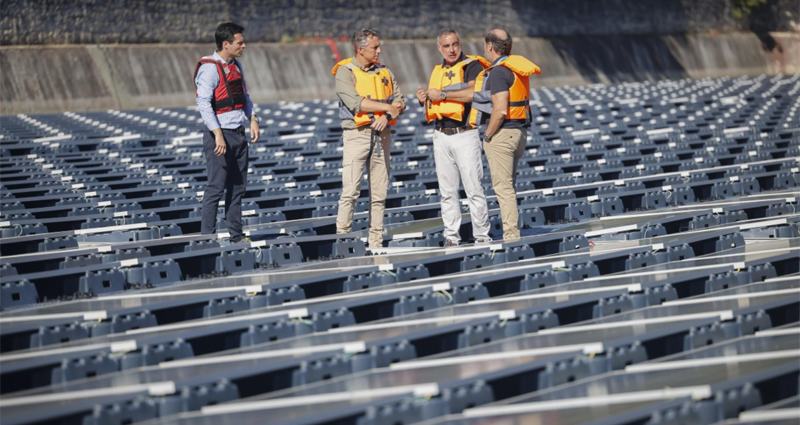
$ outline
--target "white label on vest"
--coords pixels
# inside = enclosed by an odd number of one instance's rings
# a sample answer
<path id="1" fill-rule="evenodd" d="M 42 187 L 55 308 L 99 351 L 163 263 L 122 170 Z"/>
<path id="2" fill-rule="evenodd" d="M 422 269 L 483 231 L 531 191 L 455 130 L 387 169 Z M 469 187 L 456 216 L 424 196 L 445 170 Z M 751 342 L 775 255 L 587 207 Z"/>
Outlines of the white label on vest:
<path id="1" fill-rule="evenodd" d="M 662 190 L 665 191 L 671 191 L 673 189 L 671 185 L 666 185 L 668 186 L 662 186 Z"/>
<path id="2" fill-rule="evenodd" d="M 266 151 L 266 148 L 264 147 L 259 147 L 255 150 L 259 153 L 262 153 Z"/>
<path id="3" fill-rule="evenodd" d="M 297 187 L 295 182 L 288 182 L 284 184 L 284 187 L 291 188 Z"/>
<path id="4" fill-rule="evenodd" d="M 704 158 L 695 158 L 695 162 L 697 163 L 701 163 L 704 162 Z"/>
<path id="5" fill-rule="evenodd" d="M 127 168 L 132 169 L 137 169 L 145 167 L 143 163 L 135 163 L 137 164 L 132 164 Z"/>
<path id="6" fill-rule="evenodd" d="M 625 181 L 623 180 L 617 180 L 613 182 L 617 186 L 623 186 L 625 185 Z"/>
<path id="7" fill-rule="evenodd" d="M 97 206 L 100 207 L 106 207 L 111 205 L 111 202 L 109 201 L 101 201 L 103 202 L 98 202 Z"/>
<path id="8" fill-rule="evenodd" d="M 592 202 L 597 201 L 601 198 L 598 197 L 600 196 L 594 195 L 587 197 L 587 201 Z"/>
<path id="9" fill-rule="evenodd" d="M 165 176 L 162 176 L 161 179 L 163 181 L 171 181 L 173 180 L 173 176 L 169 175 Z"/>
<path id="10" fill-rule="evenodd" d="M 132 162 L 132 158 L 121 158 L 120 160 L 121 164 L 122 162 L 123 164 Z"/>
<path id="11" fill-rule="evenodd" d="M 128 213 L 127 211 L 124 211 L 120 212 L 116 212 L 112 215 L 115 217 L 124 217 L 128 215 Z"/>
<path id="12" fill-rule="evenodd" d="M 425 191 L 426 196 L 427 195 L 433 195 L 437 193 L 436 190 L 437 189 L 429 189 Z"/>
<path id="13" fill-rule="evenodd" d="M 34 163 L 41 163 L 45 161 L 45 159 L 43 158 L 38 158 L 34 160 Z"/>
<path id="14" fill-rule="evenodd" d="M 309 192 L 309 195 L 312 196 L 322 196 L 322 194 L 323 194 L 321 190 L 315 190 L 317 191 L 313 191 Z"/>
<path id="15" fill-rule="evenodd" d="M 91 191 L 93 192 L 88 192 L 84 193 L 84 197 L 95 197 L 97 196 L 97 192 Z"/>
<path id="16" fill-rule="evenodd" d="M 750 151 L 749 150 L 748 155 L 752 157 L 757 156 L 757 151 Z"/>
<path id="17" fill-rule="evenodd" d="M 191 155 L 192 158 L 198 158 L 202 156 L 202 153 L 200 152 L 193 152 Z"/>
<path id="18" fill-rule="evenodd" d="M 410 161 L 406 164 L 410 167 L 413 167 L 418 165 L 418 161 Z"/>
<path id="19" fill-rule="evenodd" d="M 148 169 L 146 172 L 146 174 L 150 175 L 153 174 L 158 174 L 158 169 Z"/>
<path id="20" fill-rule="evenodd" d="M 554 193 L 553 189 L 543 189 L 542 193 L 545 195 L 552 195 Z"/>
<path id="21" fill-rule="evenodd" d="M 315 168 L 316 167 L 324 167 L 326 163 L 323 161 L 318 161 L 314 163 Z"/>
<path id="22" fill-rule="evenodd" d="M 732 182 L 736 182 L 739 181 L 739 177 L 737 176 L 733 176 L 728 179 Z"/>
<path id="23" fill-rule="evenodd" d="M 545 167 L 543 166 L 538 166 L 534 167 L 534 170 L 537 171 L 544 171 L 545 169 Z"/>
<path id="24" fill-rule="evenodd" d="M 690 177 L 690 173 L 688 172 L 681 172 L 681 177 Z"/>
<path id="25" fill-rule="evenodd" d="M 642 170 L 646 167 L 642 164 L 638 164 L 637 166 L 636 164 L 636 169 L 638 170 Z"/>
<path id="26" fill-rule="evenodd" d="M 242 211 L 242 216 L 249 216 L 256 215 L 257 213 L 257 211 L 255 210 L 246 210 Z"/>
<path id="27" fill-rule="evenodd" d="M 79 184 L 74 184 L 70 187 L 73 189 L 82 189 L 86 186 L 82 183 L 77 183 Z"/>
<path id="28" fill-rule="evenodd" d="M 796 167 L 789 170 L 793 173 L 797 173 L 800 172 L 800 168 L 796 168 Z"/>
<path id="29" fill-rule="evenodd" d="M 71 181 L 73 180 L 73 177 L 71 176 L 64 176 L 66 177 L 61 177 L 61 180 L 62 182 Z"/>
<path id="30" fill-rule="evenodd" d="M 740 165 L 740 168 L 744 170 L 747 169 L 749 169 L 749 165 L 747 164 L 744 164 Z"/>
<path id="31" fill-rule="evenodd" d="M 63 174 L 63 170 L 59 169 L 60 170 L 55 170 L 51 171 L 51 175 L 59 175 Z"/>
<path id="32" fill-rule="evenodd" d="M 113 152 L 108 154 L 109 158 L 114 158 L 119 157 L 119 153 L 117 152 Z"/>
<path id="33" fill-rule="evenodd" d="M 274 155 L 276 157 L 281 157 L 285 156 L 285 152 L 281 151 L 277 151 L 279 152 L 275 152 Z"/>
<path id="34" fill-rule="evenodd" d="M 178 186 L 178 188 L 184 189 L 189 187 L 189 183 L 179 183 Z"/>
<path id="35" fill-rule="evenodd" d="M 655 154 L 654 152 L 654 157 L 659 158 L 660 158 L 664 155 L 660 152 L 656 152 Z"/>
<path id="36" fill-rule="evenodd" d="M 605 164 L 608 162 L 604 159 L 599 159 L 598 158 L 597 163 L 603 165 L 601 164 Z"/>
<path id="37" fill-rule="evenodd" d="M 573 175 L 571 176 L 576 177 L 580 177 L 582 176 L 582 172 L 575 172 L 571 174 Z"/>
<path id="38" fill-rule="evenodd" d="M 675 142 L 671 142 L 667 145 L 671 148 L 675 148 L 677 145 Z"/>
<path id="39" fill-rule="evenodd" d="M 176 153 L 183 153 L 187 152 L 188 149 L 184 147 L 176 149 Z"/>
<path id="40" fill-rule="evenodd" d="M 401 181 L 397 182 L 392 182 L 392 187 L 398 187 L 403 186 L 404 183 Z"/>

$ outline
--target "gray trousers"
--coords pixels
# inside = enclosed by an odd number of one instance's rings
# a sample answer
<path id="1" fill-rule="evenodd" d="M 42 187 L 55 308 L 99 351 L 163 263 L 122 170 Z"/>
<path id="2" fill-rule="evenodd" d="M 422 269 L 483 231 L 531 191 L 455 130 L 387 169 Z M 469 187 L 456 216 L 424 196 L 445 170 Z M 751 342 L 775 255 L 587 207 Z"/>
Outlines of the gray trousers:
<path id="1" fill-rule="evenodd" d="M 201 234 L 212 234 L 216 232 L 217 210 L 219 202 L 225 192 L 225 202 L 226 222 L 231 241 L 237 241 L 243 238 L 241 204 L 246 188 L 247 179 L 249 146 L 242 126 L 238 128 L 242 130 L 222 129 L 227 147 L 226 153 L 222 156 L 218 156 L 214 153 L 215 141 L 213 133 L 208 131 L 204 134 L 203 141 L 204 153 L 206 161 L 208 178 L 203 196 Z"/>
<path id="2" fill-rule="evenodd" d="M 482 160 L 481 143 L 477 129 L 463 133 L 448 135 L 435 131 L 433 140 L 435 164 L 441 197 L 442 216 L 445 229 L 444 234 L 446 239 L 455 242 L 460 242 L 461 211 L 459 189 L 460 182 L 466 192 L 471 218 L 474 238 L 480 242 L 490 240 L 487 202 L 480 182 L 484 174 Z"/>

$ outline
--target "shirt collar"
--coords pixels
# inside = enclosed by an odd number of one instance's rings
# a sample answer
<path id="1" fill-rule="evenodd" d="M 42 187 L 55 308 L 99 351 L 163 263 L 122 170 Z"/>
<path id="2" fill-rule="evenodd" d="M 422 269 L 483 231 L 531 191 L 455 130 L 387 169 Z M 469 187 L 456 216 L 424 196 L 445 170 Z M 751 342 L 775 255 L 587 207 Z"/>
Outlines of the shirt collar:
<path id="1" fill-rule="evenodd" d="M 454 64 L 456 64 L 466 59 L 466 56 L 463 51 L 462 51 L 460 56 Z M 442 63 L 442 67 L 444 68 L 448 67 L 446 60 L 443 59 Z"/>
<path id="2" fill-rule="evenodd" d="M 215 60 L 221 61 L 223 63 L 227 65 L 233 63 L 234 59 L 233 58 L 231 62 L 225 62 L 221 56 L 219 55 L 217 51 L 216 50 L 212 56 L 212 58 Z"/>
<path id="3" fill-rule="evenodd" d="M 495 65 L 500 61 L 507 58 L 509 56 L 502 56 L 500 57 L 494 61 L 493 60 L 492 65 Z"/>
<path id="4" fill-rule="evenodd" d="M 358 61 L 354 58 L 352 62 L 362 70 L 366 72 L 373 70 L 374 69 L 378 66 L 373 63 L 369 63 L 367 66 L 363 67 L 362 67 Z"/>

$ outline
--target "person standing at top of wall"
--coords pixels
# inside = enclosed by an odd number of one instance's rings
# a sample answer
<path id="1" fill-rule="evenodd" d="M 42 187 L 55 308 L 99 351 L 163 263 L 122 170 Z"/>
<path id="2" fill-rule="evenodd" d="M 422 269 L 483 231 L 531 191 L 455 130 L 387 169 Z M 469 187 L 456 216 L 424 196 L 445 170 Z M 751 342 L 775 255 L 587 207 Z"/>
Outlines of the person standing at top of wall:
<path id="1" fill-rule="evenodd" d="M 519 239 L 519 216 L 515 185 L 518 162 L 524 152 L 527 142 L 527 130 L 531 125 L 530 90 L 529 75 L 541 73 L 540 68 L 524 57 L 511 54 L 512 38 L 507 32 L 501 29 L 494 29 L 487 34 L 484 41 L 485 57 L 491 61 L 491 66 L 479 75 L 475 82 L 472 108 L 469 123 L 474 126 L 486 124 L 483 141 L 490 170 L 492 183 L 500 207 L 503 226 L 503 239 L 507 241 Z"/>
<path id="2" fill-rule="evenodd" d="M 230 22 L 219 25 L 215 31 L 216 50 L 213 55 L 201 58 L 194 71 L 194 80 L 196 88 L 196 103 L 207 129 L 203 136 L 203 145 L 207 168 L 208 178 L 203 197 L 201 231 L 202 235 L 216 233 L 217 208 L 224 191 L 225 201 L 226 223 L 231 243 L 242 243 L 247 241 L 243 233 L 241 206 L 247 183 L 249 145 L 245 133 L 245 126 L 249 125 L 251 142 L 255 143 L 259 137 L 259 124 L 250 99 L 240 63 L 235 59 L 242 56 L 246 46 L 243 37 L 244 27 Z"/>
<path id="3" fill-rule="evenodd" d="M 460 37 L 454 29 L 448 28 L 440 31 L 437 38 L 437 47 L 443 58 L 442 63 L 436 66 L 432 72 L 427 91 L 419 87 L 416 96 L 425 111 L 426 120 L 434 123 L 435 130 L 433 139 L 435 163 L 441 198 L 442 217 L 444 225 L 445 247 L 459 246 L 460 241 L 461 211 L 459 185 L 463 184 L 470 210 L 474 238 L 476 243 L 488 243 L 492 240 L 489 235 L 488 206 L 481 183 L 484 173 L 482 159 L 482 151 L 478 128 L 468 123 L 475 81 L 479 74 L 491 64 L 480 56 L 465 55 L 462 51 Z"/>
<path id="4" fill-rule="evenodd" d="M 337 233 L 347 233 L 351 231 L 355 205 L 361 190 L 362 175 L 367 167 L 370 193 L 369 218 L 369 248 L 383 247 L 383 226 L 386 197 L 389 183 L 391 136 L 390 127 L 396 124 L 396 119 L 405 110 L 405 100 L 392 72 L 378 62 L 381 51 L 379 34 L 375 30 L 364 28 L 356 31 L 350 39 L 356 55 L 336 64 L 332 70 L 335 80 L 335 90 L 340 101 L 339 116 L 342 121 L 343 135 L 342 189 L 336 223 Z"/>

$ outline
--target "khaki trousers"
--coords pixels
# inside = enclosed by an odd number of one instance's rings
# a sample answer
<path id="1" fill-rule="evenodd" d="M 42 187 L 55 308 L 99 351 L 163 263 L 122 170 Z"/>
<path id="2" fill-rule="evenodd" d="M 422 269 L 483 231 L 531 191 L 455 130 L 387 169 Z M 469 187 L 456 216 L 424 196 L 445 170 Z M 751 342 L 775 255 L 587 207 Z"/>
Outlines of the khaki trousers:
<path id="1" fill-rule="evenodd" d="M 338 233 L 347 233 L 351 231 L 355 205 L 361 190 L 362 176 L 367 165 L 370 150 L 371 130 L 368 126 L 357 129 L 345 130 L 343 134 L 344 152 L 343 150 L 342 177 L 343 188 L 340 199 L 336 225 Z M 369 160 L 369 171 L 368 178 L 370 191 L 369 230 L 369 247 L 381 247 L 383 243 L 383 227 L 385 204 L 389 181 L 391 135 L 388 129 L 379 135 L 381 147 L 379 156 L 376 142 Z"/>
<path id="2" fill-rule="evenodd" d="M 518 162 L 524 153 L 527 141 L 527 129 L 513 129 L 501 129 L 493 136 L 491 142 L 484 144 L 484 150 L 488 160 L 492 183 L 500 208 L 503 225 L 503 239 L 507 241 L 520 238 L 519 223 L 519 216 L 515 185 Z"/>

